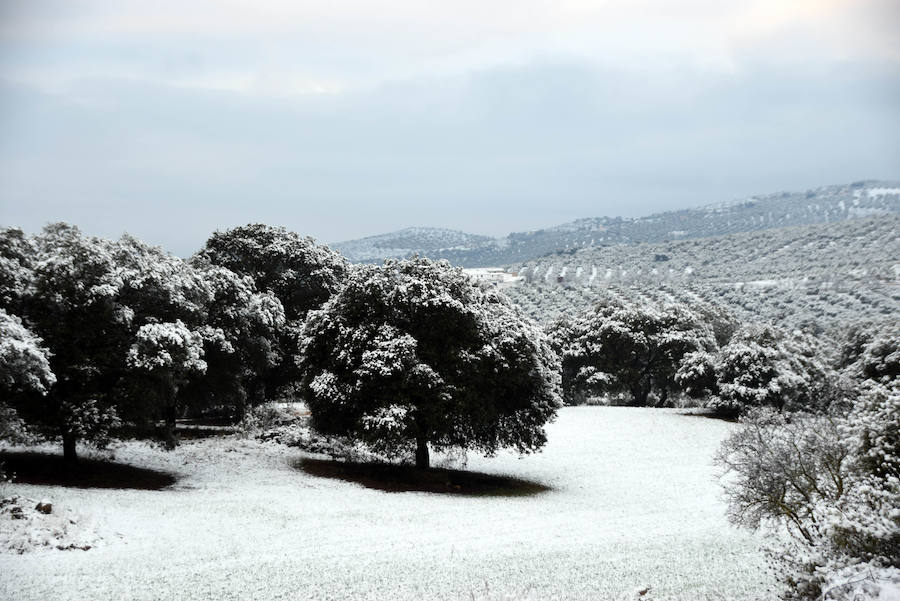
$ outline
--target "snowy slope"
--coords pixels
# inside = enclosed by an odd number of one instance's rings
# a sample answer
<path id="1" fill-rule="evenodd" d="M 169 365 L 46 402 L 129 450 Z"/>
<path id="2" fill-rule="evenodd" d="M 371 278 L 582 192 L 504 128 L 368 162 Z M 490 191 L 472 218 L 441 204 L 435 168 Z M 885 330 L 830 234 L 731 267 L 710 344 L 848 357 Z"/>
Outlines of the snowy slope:
<path id="1" fill-rule="evenodd" d="M 298 454 L 285 448 L 235 439 L 188 443 L 171 454 L 132 442 L 116 450 L 117 459 L 182 473 L 181 482 L 163 491 L 89 490 L 13 485 L 19 494 L 47 498 L 91 516 L 106 531 L 105 544 L 89 551 L 43 551 L 22 555 L 0 555 L 0 598 L 7 600 L 160 599 L 228 600 L 233 599 L 462 600 L 538 600 L 631 599 L 633 590 L 651 586 L 653 600 L 763 599 L 767 583 L 754 537 L 728 526 L 710 458 L 732 424 L 663 410 L 581 407 L 564 409 L 549 431 L 549 443 L 544 453 L 523 458 L 504 454 L 492 459 L 470 457 L 469 469 L 529 477 L 554 487 L 552 491 L 529 497 L 451 497 L 426 493 L 385 493 L 345 482 L 314 478 L 290 467 Z"/>
<path id="2" fill-rule="evenodd" d="M 535 318 L 546 321 L 565 313 L 583 310 L 608 297 L 632 301 L 678 300 L 689 305 L 698 300 L 722 304 L 744 321 L 762 320 L 791 325 L 817 324 L 821 329 L 860 319 L 895 319 L 900 310 L 900 212 L 827 224 L 801 226 L 655 244 L 612 245 L 559 253 L 508 267 L 522 278 L 522 284 L 505 292 Z"/>

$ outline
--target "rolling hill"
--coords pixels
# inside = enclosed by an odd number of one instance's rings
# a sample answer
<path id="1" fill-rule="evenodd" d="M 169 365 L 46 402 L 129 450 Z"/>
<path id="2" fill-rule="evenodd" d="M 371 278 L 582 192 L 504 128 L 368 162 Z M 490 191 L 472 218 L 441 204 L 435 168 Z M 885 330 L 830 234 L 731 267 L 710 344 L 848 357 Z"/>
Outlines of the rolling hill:
<path id="1" fill-rule="evenodd" d="M 818 332 L 854 320 L 898 319 L 900 312 L 900 212 L 824 224 L 800 226 L 652 244 L 612 245 L 559 252 L 534 260 L 508 266 L 507 270 L 519 276 L 520 285 L 506 289 L 507 294 L 534 318 L 546 322 L 564 314 L 582 310 L 605 298 L 654 302 L 677 301 L 688 304 L 709 303 L 724 306 L 743 321 L 768 321 L 790 326 L 803 326 Z"/>
<path id="2" fill-rule="evenodd" d="M 802 192 L 781 192 L 695 208 L 661 213 L 639 218 L 603 217 L 583 219 L 536 231 L 512 233 L 502 239 L 437 228 L 410 228 L 387 234 L 332 244 L 353 262 L 378 262 L 387 257 L 405 257 L 415 253 L 434 258 L 445 258 L 462 267 L 487 267 L 523 262 L 557 252 L 624 244 L 659 243 L 804 225 L 828 223 L 900 211 L 900 182 L 863 181 L 845 185 L 828 186 Z"/>

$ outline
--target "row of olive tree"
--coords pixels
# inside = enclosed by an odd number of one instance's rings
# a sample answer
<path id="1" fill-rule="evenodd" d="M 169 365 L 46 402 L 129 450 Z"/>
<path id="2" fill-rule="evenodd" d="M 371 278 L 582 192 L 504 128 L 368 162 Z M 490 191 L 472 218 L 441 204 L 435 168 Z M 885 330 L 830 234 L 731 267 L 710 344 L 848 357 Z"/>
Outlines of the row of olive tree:
<path id="1" fill-rule="evenodd" d="M 61 223 L 50 225 L 33 237 L 17 229 L 0 229 L 0 382 L 7 413 L 12 406 L 32 428 L 62 440 L 65 457 L 75 460 L 78 440 L 102 442 L 123 419 L 140 428 L 164 419 L 167 443 L 174 444 L 175 419 L 186 411 L 215 408 L 239 415 L 246 407 L 287 394 L 300 383 L 295 358 L 305 314 L 335 293 L 348 268 L 342 256 L 284 229 L 255 225 L 215 233 L 197 255 L 185 261 L 127 235 L 116 241 L 86 236 L 73 226 Z"/>

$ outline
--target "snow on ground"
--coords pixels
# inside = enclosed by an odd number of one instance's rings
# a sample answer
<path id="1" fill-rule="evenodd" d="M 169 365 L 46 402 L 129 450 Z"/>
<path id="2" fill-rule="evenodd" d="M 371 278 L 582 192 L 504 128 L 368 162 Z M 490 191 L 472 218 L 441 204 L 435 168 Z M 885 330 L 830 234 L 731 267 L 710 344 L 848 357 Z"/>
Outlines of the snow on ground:
<path id="1" fill-rule="evenodd" d="M 763 599 L 767 583 L 755 537 L 727 525 L 711 456 L 733 424 L 665 410 L 601 407 L 564 408 L 550 430 L 545 452 L 522 458 L 506 453 L 493 458 L 470 457 L 467 469 L 526 477 L 554 487 L 552 491 L 529 497 L 471 497 L 374 491 L 355 484 L 309 476 L 291 467 L 301 453 L 280 446 L 232 438 L 188 442 L 171 454 L 136 442 L 115 448 L 116 460 L 181 474 L 178 484 L 160 491 L 77 489 L 11 484 L 12 493 L 32 498 L 50 498 L 92 518 L 107 535 L 102 546 L 86 551 L 40 551 L 18 555 L 0 555 L 0 598 L 9 600 L 102 599 L 383 599 L 387 600 L 474 599 L 624 599 L 649 586 L 651 591 L 643 600 Z"/>
<path id="2" fill-rule="evenodd" d="M 37 500 L 18 496 L 5 496 L 0 499 L 0 552 L 9 553 L 23 553 L 49 548 L 64 550 L 89 550 L 101 542 L 91 523 L 70 510 L 63 508 L 55 507 L 46 499 Z"/>

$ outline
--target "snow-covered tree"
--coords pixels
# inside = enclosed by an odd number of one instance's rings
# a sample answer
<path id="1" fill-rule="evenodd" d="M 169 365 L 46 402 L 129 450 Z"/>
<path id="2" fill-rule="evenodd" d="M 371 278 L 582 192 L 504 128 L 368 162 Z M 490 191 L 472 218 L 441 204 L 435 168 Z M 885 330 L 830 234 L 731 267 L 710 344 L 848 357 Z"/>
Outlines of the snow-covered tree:
<path id="1" fill-rule="evenodd" d="M 21 319 L 0 308 L 0 386 L 7 394 L 17 391 L 36 392 L 44 396 L 56 381 L 56 377 L 50 367 L 48 349 L 43 346 L 43 341 L 23 325 Z"/>
<path id="2" fill-rule="evenodd" d="M 590 394 L 594 392 L 590 387 L 582 385 L 576 385 L 578 375 L 582 366 L 579 362 L 567 359 L 566 352 L 572 344 L 576 337 L 576 328 L 581 325 L 581 321 L 572 316 L 562 315 L 545 328 L 546 333 L 553 349 L 561 359 L 560 364 L 560 372 L 564 403 L 571 405 L 580 405 L 586 403 Z"/>
<path id="3" fill-rule="evenodd" d="M 560 405 L 558 360 L 543 332 L 499 294 L 484 291 L 461 271 L 445 263 L 416 258 L 402 261 L 389 260 L 382 266 L 362 266 L 352 271 L 345 286 L 320 309 L 309 313 L 298 362 L 303 373 L 302 390 L 312 414 L 313 427 L 325 434 L 349 436 L 388 456 L 414 456 L 418 467 L 429 467 L 429 449 L 474 449 L 489 453 L 506 446 L 525 453 L 539 449 L 546 441 L 544 426 Z"/>
<path id="4" fill-rule="evenodd" d="M 289 395 L 299 379 L 299 373 L 293 357 L 297 354 L 300 334 L 307 312 L 319 307 L 339 289 L 348 272 L 348 265 L 341 255 L 325 246 L 316 244 L 312 238 L 301 236 L 284 228 L 257 224 L 251 224 L 213 233 L 194 258 L 195 264 L 208 264 L 224 267 L 240 275 L 251 277 L 259 293 L 271 293 L 281 302 L 284 314 L 284 324 L 278 326 L 278 348 L 272 352 L 281 357 L 278 364 L 260 374 L 256 381 L 266 400 L 274 400 L 283 395 Z"/>
<path id="5" fill-rule="evenodd" d="M 106 241 L 115 264 L 116 276 L 120 284 L 116 299 L 125 315 L 125 321 L 135 330 L 148 323 L 183 320 L 186 324 L 197 325 L 204 323 L 206 304 L 210 301 L 211 293 L 203 275 L 184 260 L 167 252 L 160 247 L 152 246 L 126 234 L 116 241 Z"/>
<path id="6" fill-rule="evenodd" d="M 175 322 L 149 323 L 140 327 L 135 336 L 135 341 L 128 352 L 127 361 L 128 365 L 146 375 L 146 382 L 150 382 L 161 402 L 166 423 L 166 443 L 169 448 L 174 448 L 176 443 L 175 434 L 175 424 L 178 411 L 178 394 L 180 389 L 188 380 L 189 376 L 196 373 L 201 374 L 206 371 L 206 363 L 203 359 L 203 337 L 198 333 L 190 330 L 181 320 Z"/>
<path id="7" fill-rule="evenodd" d="M 262 224 L 251 224 L 224 231 L 217 231 L 207 240 L 204 247 L 198 254 L 198 258 L 211 264 L 225 267 L 238 274 L 251 276 L 260 292 L 271 291 L 282 302 L 287 320 L 302 320 L 309 310 L 317 308 L 336 292 L 347 272 L 347 263 L 341 255 L 325 246 L 316 244 L 312 238 L 301 236 L 282 227 L 275 227 Z"/>
<path id="8" fill-rule="evenodd" d="M 21 404 L 20 412 L 28 421 L 62 437 L 65 457 L 69 460 L 76 460 L 76 441 L 81 440 L 103 442 L 117 418 L 111 391 L 119 374 L 118 366 L 124 358 L 120 355 L 123 314 L 116 298 L 122 285 L 109 246 L 105 241 L 83 236 L 76 227 L 62 223 L 48 225 L 33 241 L 35 250 L 31 285 L 27 293 L 23 317 L 31 330 L 43 340 L 50 353 L 49 364 L 57 380 L 44 395 Z"/>
<path id="9" fill-rule="evenodd" d="M 706 351 L 694 351 L 684 355 L 674 377 L 675 383 L 684 393 L 693 398 L 699 398 L 717 390 L 716 355 Z"/>
<path id="10" fill-rule="evenodd" d="M 886 384 L 900 379 L 900 324 L 894 322 L 892 327 L 883 328 L 868 341 L 864 346 L 856 365 L 862 377 L 874 380 Z"/>
<path id="11" fill-rule="evenodd" d="M 164 418 L 167 425 L 164 433 L 168 445 L 175 442 L 173 429 L 176 417 L 189 413 L 195 414 L 211 410 L 240 419 L 248 403 L 260 403 L 267 399 L 266 381 L 271 372 L 283 359 L 279 339 L 285 324 L 284 309 L 272 292 L 258 293 L 251 277 L 238 274 L 224 267 L 212 265 L 198 257 L 189 262 L 126 235 L 111 245 L 122 284 L 118 299 L 128 320 L 131 349 L 119 388 L 128 401 L 129 419 L 140 420 Z M 192 340 L 200 341 L 205 369 L 183 369 L 177 364 L 152 369 L 134 360 L 134 350 L 147 342 L 141 338 L 163 326 L 172 334 L 179 332 L 183 339 L 189 331 Z"/>
<path id="12" fill-rule="evenodd" d="M 56 380 L 49 363 L 49 352 L 43 345 L 43 341 L 24 326 L 17 316 L 8 314 L 4 309 L 0 308 L 0 440 L 19 440 L 25 436 L 24 424 L 11 403 L 16 396 L 32 394 L 45 395 Z"/>
<path id="13" fill-rule="evenodd" d="M 32 242 L 20 228 L 0 228 L 0 307 L 14 314 L 20 314 L 23 309 L 22 304 L 28 288 L 31 282 L 35 249 Z"/>
<path id="14" fill-rule="evenodd" d="M 284 310 L 279 300 L 270 292 L 258 293 L 250 276 L 241 276 L 228 269 L 195 261 L 193 266 L 200 271 L 210 294 L 206 308 L 205 331 L 214 335 L 204 335 L 204 357 L 208 368 L 203 376 L 192 378 L 183 391 L 193 408 L 224 408 L 236 418 L 242 417 L 247 407 L 259 405 L 274 396 L 274 391 L 267 390 L 266 384 L 271 382 L 270 373 L 284 361 L 279 336 L 285 326 Z"/>
<path id="15" fill-rule="evenodd" d="M 748 324 L 738 330 L 727 345 L 721 348 L 716 358 L 716 385 L 709 406 L 720 412 L 734 415 L 752 407 L 768 406 L 788 410 L 820 408 L 831 399 L 829 387 L 833 385 L 836 374 L 829 367 L 829 361 L 825 349 L 809 336 L 799 331 L 785 332 L 771 325 Z"/>
<path id="16" fill-rule="evenodd" d="M 778 349 L 753 341 L 747 341 L 736 341 L 722 348 L 719 354 L 716 368 L 717 376 L 717 394 L 711 403 L 711 407 L 724 413 L 739 413 L 746 408 L 764 406 L 782 407 L 784 388 L 793 383 L 782 381 L 794 374 L 788 373 L 780 374 L 777 363 L 780 356 Z"/>
<path id="17" fill-rule="evenodd" d="M 879 330 L 886 324 L 865 320 L 853 320 L 843 324 L 835 331 L 831 333 L 836 349 L 836 368 L 847 371 L 853 371 L 852 376 L 860 376 L 858 368 L 858 362 L 866 345 L 877 335 Z"/>
<path id="18" fill-rule="evenodd" d="M 647 404 L 652 392 L 657 394 L 657 403 L 664 404 L 670 391 L 676 388 L 675 375 L 684 357 L 690 353 L 715 348 L 715 341 L 711 330 L 686 308 L 671 304 L 658 307 L 650 305 L 624 305 L 612 303 L 598 306 L 577 317 L 566 328 L 569 339 L 562 343 L 563 352 L 564 388 L 566 399 L 576 398 L 580 394 L 629 395 L 631 404 L 641 406 Z"/>
<path id="19" fill-rule="evenodd" d="M 133 354 L 136 348 L 153 354 L 147 335 L 162 327 L 173 328 L 172 324 L 182 324 L 177 330 L 188 329 L 194 339 L 206 332 L 206 310 L 212 294 L 202 275 L 182 259 L 125 234 L 117 241 L 105 241 L 113 257 L 119 288 L 115 298 L 120 320 L 115 354 L 120 360 L 115 367 L 118 371 L 114 394 L 122 416 L 141 429 L 152 430 L 151 426 L 162 418 L 168 426 L 162 432 L 168 445 L 174 444 L 175 412 L 184 408 L 185 403 L 173 395 L 172 380 L 179 382 L 173 389 L 178 394 L 190 375 L 200 375 L 196 370 L 187 370 L 184 378 L 179 375 L 165 376 L 166 370 L 150 370 L 144 362 L 136 362 Z M 165 369 L 178 371 L 177 365 Z"/>
<path id="20" fill-rule="evenodd" d="M 713 302 L 708 302 L 694 298 L 690 303 L 690 311 L 697 316 L 700 321 L 708 326 L 711 330 L 717 346 L 723 346 L 729 342 L 731 338 L 740 326 L 740 322 L 730 311 L 720 304 Z"/>

